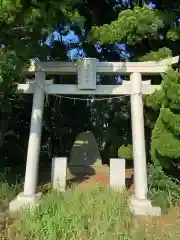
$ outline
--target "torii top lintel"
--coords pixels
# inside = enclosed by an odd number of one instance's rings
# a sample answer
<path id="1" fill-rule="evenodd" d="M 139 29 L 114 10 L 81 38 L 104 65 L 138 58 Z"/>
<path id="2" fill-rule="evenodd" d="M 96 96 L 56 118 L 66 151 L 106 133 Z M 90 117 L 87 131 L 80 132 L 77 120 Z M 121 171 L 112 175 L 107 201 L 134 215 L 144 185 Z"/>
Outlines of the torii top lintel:
<path id="1" fill-rule="evenodd" d="M 37 71 L 43 71 L 47 73 L 45 74 L 58 74 L 62 75 L 71 74 L 76 74 L 78 71 L 78 67 L 83 64 L 84 67 L 89 67 L 88 64 L 91 63 L 91 67 L 92 65 L 95 72 L 95 73 L 102 74 L 115 75 L 119 74 L 128 75 L 131 73 L 135 72 L 139 72 L 143 74 L 144 75 L 157 75 L 166 71 L 168 67 L 168 66 L 179 63 L 179 56 L 176 56 L 158 61 L 136 62 L 98 62 L 97 59 L 93 58 L 85 58 L 81 60 L 74 62 L 67 62 L 51 61 L 41 62 L 31 63 L 30 67 L 26 70 L 25 69 L 25 74 L 32 74 L 36 72 Z"/>

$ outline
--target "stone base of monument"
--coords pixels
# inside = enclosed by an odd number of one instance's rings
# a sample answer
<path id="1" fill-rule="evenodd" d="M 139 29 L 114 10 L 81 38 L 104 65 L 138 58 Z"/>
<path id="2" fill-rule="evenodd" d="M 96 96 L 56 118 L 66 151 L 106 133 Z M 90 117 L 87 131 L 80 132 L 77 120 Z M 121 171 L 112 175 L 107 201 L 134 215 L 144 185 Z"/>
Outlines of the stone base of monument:
<path id="1" fill-rule="evenodd" d="M 41 193 L 37 193 L 33 195 L 24 195 L 24 193 L 20 193 L 16 198 L 9 203 L 9 211 L 12 212 L 17 212 L 26 207 L 31 208 L 35 207 L 38 203 L 40 199 L 42 194 Z"/>
<path id="2" fill-rule="evenodd" d="M 143 200 L 137 199 L 134 197 L 132 197 L 130 203 L 130 208 L 132 212 L 134 215 L 145 216 L 161 216 L 161 209 L 160 207 L 152 206 L 151 201 L 147 199 Z"/>
<path id="3" fill-rule="evenodd" d="M 72 165 L 68 165 L 67 174 L 68 178 L 72 178 L 80 176 L 80 177 L 83 176 L 90 176 L 95 175 L 95 171 L 93 166 L 80 166 L 82 165 L 76 166 Z"/>
<path id="4" fill-rule="evenodd" d="M 82 165 L 78 165 L 80 166 L 74 165 L 68 165 L 67 172 L 67 179 L 69 182 L 77 184 L 85 182 L 87 183 L 87 181 L 95 180 L 98 175 L 104 175 L 107 177 L 109 177 L 109 167 L 106 165 L 102 165 L 101 161 L 97 161 L 95 164 L 91 165 L 86 165 L 88 166 Z"/>

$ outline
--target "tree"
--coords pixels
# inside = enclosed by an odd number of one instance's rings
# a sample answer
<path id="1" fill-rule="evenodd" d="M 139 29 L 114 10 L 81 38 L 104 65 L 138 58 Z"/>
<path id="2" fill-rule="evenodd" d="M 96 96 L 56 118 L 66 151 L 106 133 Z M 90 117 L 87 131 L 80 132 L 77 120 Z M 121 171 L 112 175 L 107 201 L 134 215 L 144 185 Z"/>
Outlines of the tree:
<path id="1" fill-rule="evenodd" d="M 20 142 L 22 143 L 20 147 L 16 147 L 16 149 L 24 149 L 24 145 L 23 141 L 19 141 L 19 134 L 21 131 L 21 126 L 25 126 L 24 132 L 28 133 L 29 124 L 27 125 L 30 119 L 26 119 L 30 117 L 31 107 L 27 105 L 31 104 L 31 99 L 23 96 L 18 96 L 14 94 L 15 92 L 17 83 L 24 81 L 22 74 L 24 67 L 27 67 L 31 59 L 47 60 L 48 56 L 51 54 L 53 55 L 50 47 L 46 45 L 42 45 L 46 40 L 50 32 L 52 32 L 58 25 L 62 24 L 62 34 L 66 35 L 68 31 L 67 30 L 66 25 L 74 21 L 78 18 L 77 10 L 73 10 L 73 5 L 71 1 L 63 1 L 65 0 L 57 1 L 35 1 L 31 0 L 29 1 L 9 0 L 11 1 L 2 0 L 0 6 L 0 87 L 0 144 L 1 150 L 8 149 L 16 145 L 14 142 L 14 138 L 16 138 L 15 143 Z M 1 151 L 2 155 L 2 159 L 6 160 L 7 154 L 11 154 L 9 151 Z M 12 145 L 4 148 L 4 142 L 6 145 L 12 142 Z M 20 156 L 16 153 L 12 153 L 12 157 L 15 156 Z M 20 126 L 20 127 L 17 131 L 17 126 Z M 25 106 L 21 106 L 23 102 Z"/>
<path id="2" fill-rule="evenodd" d="M 161 164 L 163 167 L 168 168 L 172 167 L 173 165 L 179 168 L 180 166 L 180 107 L 180 73 L 172 70 L 170 70 L 165 74 L 163 74 L 163 80 L 161 93 L 160 91 L 158 96 L 162 96 L 158 103 L 161 107 L 160 108 L 160 113 L 152 133 L 151 152 L 152 159 L 155 164 Z"/>
<path id="3" fill-rule="evenodd" d="M 108 24 L 104 24 L 103 26 L 94 26 L 89 35 L 89 41 L 98 42 L 101 44 L 125 44 L 126 54 L 129 53 L 128 59 L 135 61 L 160 60 L 169 56 L 178 54 L 178 50 L 177 46 L 180 40 L 180 30 L 178 18 L 180 15 L 180 10 L 178 5 L 177 7 L 177 1 L 170 2 L 172 4 L 167 4 L 161 1 L 157 1 L 157 3 L 153 9 L 145 5 L 140 8 L 141 3 L 137 6 L 133 5 L 138 2 L 131 1 L 130 8 L 120 12 L 117 19 Z M 146 126 L 151 129 L 153 128 L 160 111 L 162 93 L 156 92 L 153 97 L 149 96 L 144 97 L 146 122 Z M 157 133 L 157 126 L 159 121 L 159 117 L 156 124 L 156 130 L 154 130 L 153 134 Z M 159 82 L 159 78 L 154 78 L 153 82 Z M 154 105 L 154 112 L 148 107 Z M 154 160 L 153 150 L 153 146 L 151 151 L 152 157 Z M 154 140 L 155 137 L 152 137 L 152 147 Z M 156 134 L 157 139 L 161 135 Z M 163 143 L 159 140 L 159 144 Z M 119 151 L 121 151 L 120 147 Z"/>
<path id="4" fill-rule="evenodd" d="M 2 60 L 0 66 L 1 72 L 1 84 L 0 89 L 1 93 L 0 100 L 2 114 L 2 109 L 9 109 L 9 113 L 3 113 L 4 117 L 0 117 L 8 120 L 1 124 L 1 136 L 5 136 L 8 128 L 13 130 L 17 140 L 12 140 L 8 137 L 7 143 L 15 146 L 14 141 L 19 145 L 24 155 L 17 158 L 25 160 L 27 145 L 31 107 L 31 97 L 25 96 L 19 96 L 12 94 L 15 89 L 15 84 L 24 81 L 24 78 L 20 78 L 20 74 L 25 64 L 29 63 L 29 59 L 70 61 L 68 54 L 68 50 L 76 50 L 77 54 L 73 58 L 85 56 L 98 58 L 101 61 L 126 61 L 124 60 L 142 61 L 165 58 L 166 56 L 178 54 L 179 38 L 179 27 L 177 19 L 179 15 L 179 9 L 175 0 L 168 4 L 163 1 L 158 0 L 154 10 L 144 6 L 141 8 L 144 2 L 134 0 L 130 1 L 102 0 L 95 2 L 91 0 L 85 0 L 71 1 L 59 0 L 44 1 L 40 0 L 34 1 L 7 1 L 3 0 L 0 9 L 0 26 L 1 30 L 0 39 L 0 45 L 4 44 L 0 56 Z M 103 150 L 107 146 L 110 155 L 116 157 L 118 153 L 119 146 L 131 143 L 129 101 L 127 98 L 123 98 L 106 102 L 96 102 L 91 104 L 70 100 L 57 98 L 54 96 L 49 96 L 44 114 L 44 124 L 42 142 L 42 154 L 43 160 L 47 154 L 49 159 L 55 154 L 68 154 L 72 143 L 78 133 L 85 129 L 92 130 L 98 140 L 99 147 Z M 154 111 L 149 107 L 150 97 L 146 97 L 146 122 L 148 126 L 153 127 L 159 113 L 159 107 Z M 117 77 L 100 76 L 97 84 L 112 84 L 117 83 Z M 70 76 L 63 77 L 53 76 L 56 83 L 62 83 L 67 82 L 75 83 L 76 80 Z M 77 41 L 65 40 L 64 38 L 72 29 L 77 37 Z M 55 30 L 59 38 L 54 40 L 52 32 Z M 14 161 L 14 157 L 18 153 L 12 153 L 12 161 Z M 48 37 L 49 45 L 45 44 Z M 26 127 L 22 132 L 22 125 Z M 107 28 L 111 36 L 107 34 Z M 155 79 L 152 81 L 156 82 L 159 80 Z M 7 129 L 4 132 L 5 124 Z M 6 149 L 10 149 L 7 145 Z M 75 115 L 79 117 L 74 118 Z"/>

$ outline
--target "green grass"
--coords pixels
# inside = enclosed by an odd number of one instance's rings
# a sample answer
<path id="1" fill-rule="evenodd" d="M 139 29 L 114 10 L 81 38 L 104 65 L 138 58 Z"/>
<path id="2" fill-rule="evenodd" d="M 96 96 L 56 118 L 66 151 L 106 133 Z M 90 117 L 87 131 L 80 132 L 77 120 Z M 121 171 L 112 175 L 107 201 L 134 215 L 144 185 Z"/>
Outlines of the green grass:
<path id="1" fill-rule="evenodd" d="M 128 230 L 130 227 L 130 222 L 131 214 L 128 208 L 124 207 L 127 205 L 127 198 L 126 194 L 121 195 L 116 192 L 113 192 L 103 187 L 99 186 L 100 187 L 92 187 L 89 189 L 76 189 L 67 191 L 64 195 L 53 191 L 44 197 L 40 205 L 33 211 L 26 211 L 22 217 L 22 233 L 30 239 L 46 239 L 51 240 L 62 239 L 114 239 L 114 237 L 124 237 L 128 234 Z M 116 222 L 118 218 L 120 221 Z M 119 229 L 123 229 L 120 232 Z"/>
<path id="2" fill-rule="evenodd" d="M 172 230 L 162 229 L 160 233 L 156 228 L 155 225 L 145 226 L 132 216 L 128 206 L 128 193 L 125 191 L 120 193 L 106 187 L 96 185 L 86 189 L 77 188 L 61 194 L 57 192 L 53 191 L 44 196 L 40 204 L 33 210 L 29 210 L 27 209 L 22 213 L 21 220 L 18 226 L 13 229 L 16 236 L 14 239 L 43 240 L 90 240 L 117 240 L 129 240 L 152 239 L 156 240 L 161 239 L 167 239 L 171 240 L 180 239 L 180 231 L 173 227 L 173 226 L 177 226 L 178 222 L 173 223 Z"/>
<path id="3" fill-rule="evenodd" d="M 10 176 L 12 176 L 10 169 L 6 169 L 0 172 L 0 240 L 3 239 L 1 240 L 12 239 L 8 237 L 8 226 L 11 225 L 16 219 L 18 217 L 13 215 L 13 216 L 8 213 L 8 209 L 9 203 L 12 199 L 14 199 L 17 194 L 22 190 L 22 181 L 21 183 L 18 175 L 16 178 L 10 178 Z"/>
<path id="4" fill-rule="evenodd" d="M 14 198 L 22 189 L 22 185 L 19 180 L 19 176 L 13 183 L 8 180 L 9 170 L 0 173 L 0 228 L 4 224 L 3 234 L 0 234 L 0 239 L 23 240 L 81 240 L 142 240 L 157 240 L 164 239 L 173 240 L 180 239 L 180 221 L 173 219 L 170 227 L 165 226 L 159 230 L 154 223 L 147 225 L 142 221 L 132 215 L 129 208 L 129 194 L 127 191 L 119 192 L 114 191 L 106 187 L 98 185 L 91 186 L 87 188 L 72 188 L 64 193 L 59 193 L 55 191 L 50 191 L 44 195 L 39 205 L 33 210 L 26 209 L 18 216 L 12 216 L 7 214 L 3 215 L 3 211 L 7 210 L 8 202 Z M 149 172 L 149 193 L 151 198 L 155 204 L 162 207 L 167 211 L 171 206 L 179 204 L 179 185 L 170 178 L 166 176 L 162 170 L 152 166 Z"/>
<path id="5" fill-rule="evenodd" d="M 11 169 L 5 169 L 5 170 L 0 172 L 0 199 L 4 199 L 11 200 L 19 193 L 23 186 L 23 182 L 21 181 L 20 176 L 16 175 L 16 177 L 12 180 L 9 179 L 9 175 L 11 175 Z"/>

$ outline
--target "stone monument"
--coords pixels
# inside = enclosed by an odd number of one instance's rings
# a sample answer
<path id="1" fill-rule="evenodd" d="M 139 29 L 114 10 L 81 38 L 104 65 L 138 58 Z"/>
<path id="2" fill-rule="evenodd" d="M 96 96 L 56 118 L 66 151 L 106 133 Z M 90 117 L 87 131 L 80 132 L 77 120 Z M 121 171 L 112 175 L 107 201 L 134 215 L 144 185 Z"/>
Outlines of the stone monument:
<path id="1" fill-rule="evenodd" d="M 68 171 L 67 176 L 68 180 L 85 179 L 89 178 L 91 176 L 95 175 L 97 171 L 101 171 L 107 169 L 106 171 L 108 174 L 108 170 L 107 167 L 103 167 L 101 162 L 101 158 L 97 143 L 93 134 L 91 131 L 87 131 L 79 134 L 76 139 L 72 147 L 72 148 L 68 162 Z"/>

